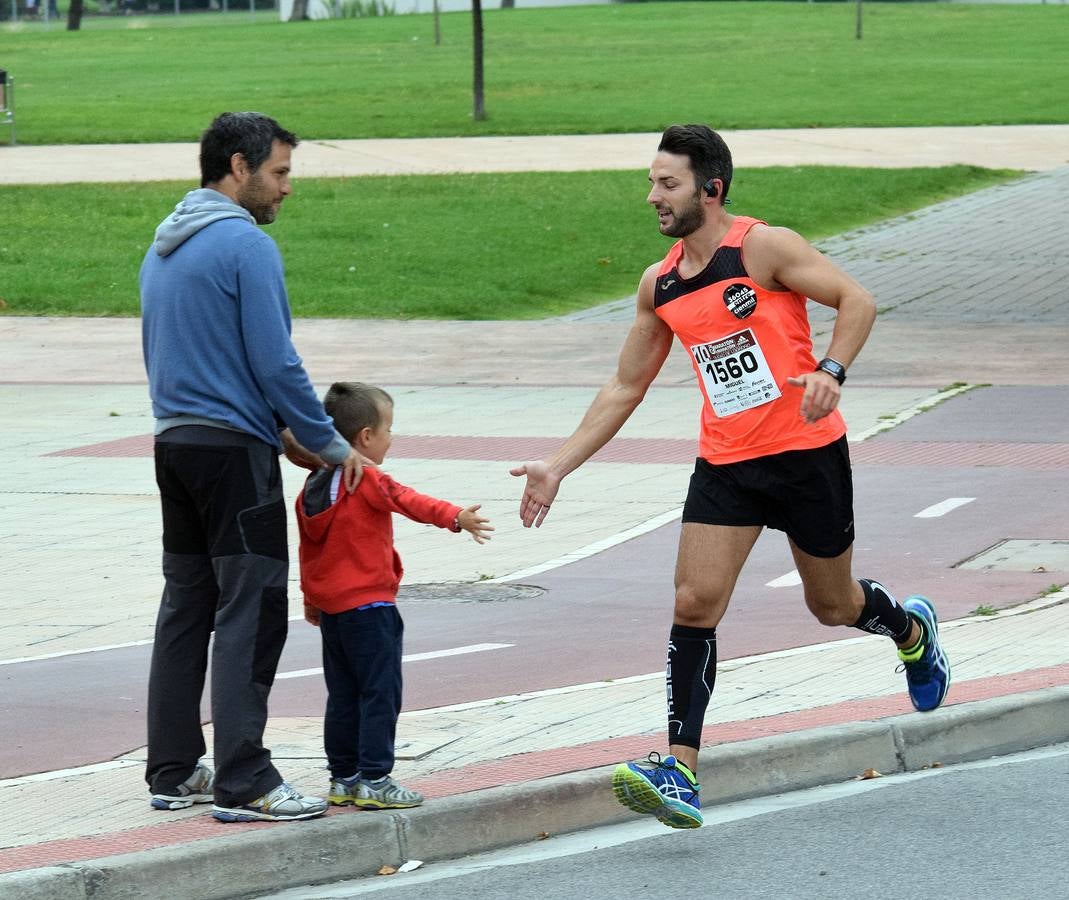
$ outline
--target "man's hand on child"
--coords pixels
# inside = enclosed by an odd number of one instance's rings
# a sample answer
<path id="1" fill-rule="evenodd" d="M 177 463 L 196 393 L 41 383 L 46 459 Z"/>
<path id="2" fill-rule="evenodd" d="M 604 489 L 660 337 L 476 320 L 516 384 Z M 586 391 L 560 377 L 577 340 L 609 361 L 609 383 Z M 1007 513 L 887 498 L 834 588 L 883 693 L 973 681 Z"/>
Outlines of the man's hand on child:
<path id="1" fill-rule="evenodd" d="M 353 493 L 362 478 L 364 465 L 373 463 L 357 451 L 351 448 L 349 455 L 342 464 L 344 486 L 348 493 Z"/>
<path id="2" fill-rule="evenodd" d="M 319 456 L 309 451 L 296 441 L 289 428 L 285 428 L 279 434 L 282 442 L 284 454 L 289 461 L 299 467 L 311 470 L 322 468 L 325 464 Z"/>
<path id="3" fill-rule="evenodd" d="M 317 608 L 306 603 L 304 605 L 304 619 L 310 624 L 319 628 L 321 611 Z"/>
<path id="4" fill-rule="evenodd" d="M 477 543 L 482 544 L 489 540 L 494 529 L 489 523 L 490 520 L 477 514 L 482 504 L 475 504 L 461 511 L 457 517 L 457 522 L 461 529 L 469 532 Z"/>

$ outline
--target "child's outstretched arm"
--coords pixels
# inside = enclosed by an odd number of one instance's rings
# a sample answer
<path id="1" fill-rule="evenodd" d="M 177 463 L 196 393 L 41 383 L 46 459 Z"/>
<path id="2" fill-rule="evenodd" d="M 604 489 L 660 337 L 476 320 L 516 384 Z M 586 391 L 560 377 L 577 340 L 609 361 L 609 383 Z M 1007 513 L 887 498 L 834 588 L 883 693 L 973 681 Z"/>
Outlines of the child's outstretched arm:
<path id="1" fill-rule="evenodd" d="M 469 532 L 477 543 L 483 544 L 490 539 L 491 534 L 495 529 L 489 524 L 490 520 L 478 514 L 481 504 L 476 504 L 463 509 L 457 516 L 457 523 L 461 529 Z"/>

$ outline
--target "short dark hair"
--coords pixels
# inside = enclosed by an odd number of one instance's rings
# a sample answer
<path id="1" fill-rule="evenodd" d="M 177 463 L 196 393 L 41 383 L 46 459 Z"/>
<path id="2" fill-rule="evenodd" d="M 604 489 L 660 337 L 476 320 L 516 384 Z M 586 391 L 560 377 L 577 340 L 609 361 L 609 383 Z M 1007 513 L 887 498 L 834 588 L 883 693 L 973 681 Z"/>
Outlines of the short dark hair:
<path id="1" fill-rule="evenodd" d="M 722 203 L 726 201 L 733 174 L 732 154 L 721 136 L 705 124 L 672 125 L 664 131 L 657 151 L 688 157 L 699 190 L 709 179 L 718 178 L 724 185 L 719 197 Z"/>
<path id="2" fill-rule="evenodd" d="M 324 398 L 324 407 L 328 415 L 332 417 L 336 429 L 350 444 L 363 428 L 369 427 L 373 429 L 379 426 L 382 418 L 380 410 L 381 405 L 393 405 L 393 399 L 387 392 L 378 387 L 356 382 L 337 382 L 332 384 Z"/>
<path id="3" fill-rule="evenodd" d="M 275 139 L 294 148 L 300 143 L 296 135 L 282 128 L 277 121 L 263 114 L 254 112 L 224 112 L 215 118 L 209 127 L 202 135 L 200 145 L 201 187 L 221 181 L 231 172 L 231 156 L 239 152 L 245 159 L 254 173 L 271 154 Z"/>

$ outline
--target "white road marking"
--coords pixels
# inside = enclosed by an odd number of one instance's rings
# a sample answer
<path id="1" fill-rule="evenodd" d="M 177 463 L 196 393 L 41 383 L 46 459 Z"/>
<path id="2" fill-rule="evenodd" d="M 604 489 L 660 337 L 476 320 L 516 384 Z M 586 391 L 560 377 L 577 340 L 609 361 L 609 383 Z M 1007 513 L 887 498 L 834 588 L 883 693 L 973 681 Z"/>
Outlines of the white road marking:
<path id="1" fill-rule="evenodd" d="M 802 583 L 800 576 L 797 570 L 792 571 L 769 582 L 765 586 L 774 588 L 796 586 Z"/>
<path id="2" fill-rule="evenodd" d="M 154 642 L 154 638 L 139 640 L 87 648 L 53 652 L 39 655 L 14 658 L 0 661 L 0 666 L 34 662 L 92 653 L 105 652 L 133 647 L 146 646 L 150 645 Z M 302 615 L 288 617 L 287 622 L 301 622 L 305 621 Z"/>
<path id="3" fill-rule="evenodd" d="M 409 654 L 402 657 L 402 662 L 414 662 L 445 657 L 468 654 L 513 647 L 513 644 L 506 644 L 486 643 L 414 654 Z M 278 673 L 275 680 L 289 679 L 317 675 L 321 675 L 324 670 L 320 667 Z"/>
<path id="4" fill-rule="evenodd" d="M 153 639 L 140 640 L 96 647 L 75 650 L 61 651 L 34 656 L 0 660 L 0 666 L 14 664 L 40 661 L 76 655 L 98 652 L 104 652 L 119 649 L 153 644 Z"/>
<path id="5" fill-rule="evenodd" d="M 875 435 L 894 428 L 911 418 L 936 406 L 947 399 L 975 388 L 978 385 L 964 384 L 941 391 L 894 415 L 883 418 L 875 425 L 860 432 L 848 434 L 848 442 L 853 443 L 861 442 Z"/>
<path id="6" fill-rule="evenodd" d="M 958 508 L 974 501 L 977 498 L 969 497 L 960 497 L 956 498 L 949 498 L 941 502 L 928 507 L 915 514 L 914 518 L 931 518 L 940 517 Z"/>
<path id="7" fill-rule="evenodd" d="M 482 583 L 504 583 L 526 578 L 587 558 L 633 538 L 643 535 L 679 518 L 682 512 L 682 507 L 663 513 L 624 531 L 572 551 L 549 561 L 496 578 L 490 579 Z"/>

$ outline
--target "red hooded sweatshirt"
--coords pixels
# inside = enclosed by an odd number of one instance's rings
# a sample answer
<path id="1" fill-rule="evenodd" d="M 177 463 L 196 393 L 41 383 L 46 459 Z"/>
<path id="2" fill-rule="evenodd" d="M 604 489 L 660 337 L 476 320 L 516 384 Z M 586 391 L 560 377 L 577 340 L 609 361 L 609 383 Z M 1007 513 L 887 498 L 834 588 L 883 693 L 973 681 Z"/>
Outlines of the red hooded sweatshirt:
<path id="1" fill-rule="evenodd" d="M 400 513 L 415 521 L 457 531 L 456 519 L 462 507 L 421 494 L 397 482 L 379 469 L 365 467 L 363 477 L 352 495 L 340 488 L 334 501 L 329 498 L 336 470 L 320 470 L 310 475 L 296 502 L 299 536 L 300 580 L 305 602 L 327 613 L 339 613 L 373 602 L 394 602 L 403 573 L 401 561 L 393 545 L 392 513 Z"/>

